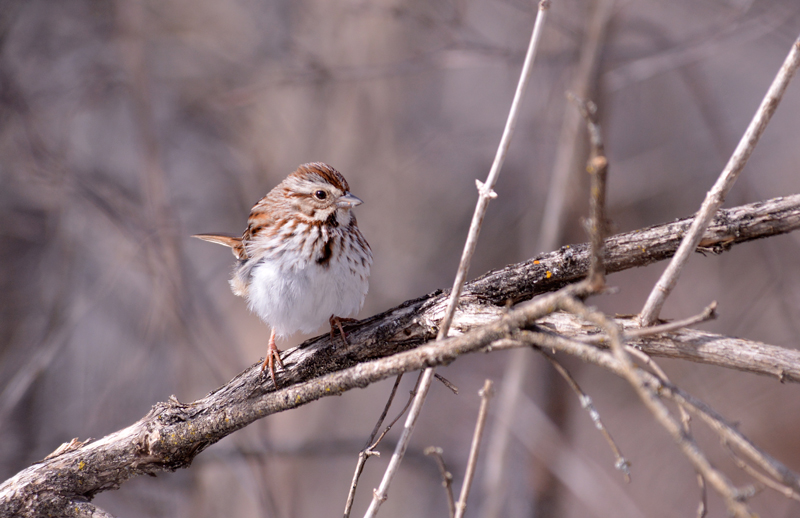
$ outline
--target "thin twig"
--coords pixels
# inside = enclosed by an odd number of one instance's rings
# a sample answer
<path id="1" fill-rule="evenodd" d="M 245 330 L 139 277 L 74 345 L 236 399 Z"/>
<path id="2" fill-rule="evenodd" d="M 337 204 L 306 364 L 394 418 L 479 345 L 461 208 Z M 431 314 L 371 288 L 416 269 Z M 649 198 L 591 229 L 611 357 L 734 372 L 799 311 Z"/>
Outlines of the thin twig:
<path id="1" fill-rule="evenodd" d="M 671 384 L 651 375 L 645 371 L 638 371 L 646 383 L 658 388 L 658 395 L 671 400 L 683 406 L 693 414 L 701 419 L 727 443 L 736 445 L 737 449 L 758 465 L 774 479 L 800 493 L 800 477 L 783 464 L 751 443 L 736 427 L 726 421 L 712 409 L 700 401 Z M 519 340 L 532 345 L 549 348 L 575 356 L 585 362 L 599 366 L 623 378 L 623 367 L 609 353 L 586 344 L 581 341 L 549 333 L 526 331 L 520 331 L 514 335 Z"/>
<path id="2" fill-rule="evenodd" d="M 637 370 L 645 384 L 655 388 L 658 396 L 667 398 L 684 407 L 700 418 L 727 443 L 736 445 L 737 449 L 757 464 L 773 478 L 796 492 L 800 493 L 800 477 L 784 465 L 754 445 L 732 425 L 728 423 L 712 409 L 700 401 L 667 382 L 643 370 Z M 566 353 L 574 356 L 585 362 L 599 366 L 621 377 L 625 377 L 626 370 L 613 354 L 586 344 L 580 341 L 555 334 L 535 331 L 519 331 L 514 337 L 523 343 Z M 722 496 L 728 494 L 739 499 L 744 495 L 734 488 Z M 681 433 L 680 425 L 676 430 Z M 511 338 L 503 342 L 512 342 Z"/>
<path id="3" fill-rule="evenodd" d="M 403 376 L 403 374 L 399 374 L 396 378 L 395 382 L 386 403 L 382 412 L 372 431 L 371 435 L 365 445 L 364 450 L 375 446 L 372 443 L 376 436 L 381 426 L 387 415 L 397 391 Z M 398 417 L 394 422 L 400 417 Z"/>
<path id="4" fill-rule="evenodd" d="M 536 52 L 541 37 L 543 25 L 549 8 L 550 0 L 541 0 L 523 67 L 501 140 L 487 180 L 483 183 L 476 180 L 479 196 L 446 311 L 437 336 L 437 341 L 447 337 L 468 270 L 489 201 L 497 196 L 493 190 L 510 144 Z M 420 386 L 408 416 L 402 433 L 379 487 L 374 491 L 372 501 L 366 513 L 365 518 L 375 517 L 381 505 L 387 497 L 388 488 L 396 473 L 406 449 L 434 375 L 434 369 L 429 367 L 424 372 L 420 380 Z"/>
<path id="5" fill-rule="evenodd" d="M 450 518 L 455 517 L 455 503 L 452 488 L 452 482 L 453 478 L 452 473 L 447 470 L 443 457 L 443 449 L 439 447 L 429 447 L 424 450 L 425 455 L 434 457 L 439 468 L 442 479 L 442 485 L 445 489 L 447 499 Z"/>
<path id="6" fill-rule="evenodd" d="M 607 233 L 607 228 L 605 212 L 606 188 L 606 179 L 608 167 L 608 161 L 605 155 L 601 129 L 597 120 L 597 107 L 592 101 L 579 98 L 573 94 L 568 94 L 568 98 L 576 104 L 587 125 L 590 143 L 590 155 L 586 168 L 587 172 L 591 175 L 590 198 L 590 212 L 589 231 L 592 254 L 589 271 L 587 278 L 592 292 L 597 292 L 604 288 L 605 283 L 604 252 L 604 240 Z"/>
<path id="7" fill-rule="evenodd" d="M 800 477 L 780 462 L 758 448 L 733 425 L 728 422 L 706 404 L 671 384 L 666 383 L 662 385 L 663 395 L 682 405 L 695 415 L 699 417 L 727 443 L 734 446 L 744 455 L 759 466 L 777 481 L 791 488 L 796 492 L 800 493 Z"/>
<path id="8" fill-rule="evenodd" d="M 471 445 L 465 475 L 460 494 L 459 500 L 456 505 L 455 518 L 463 518 L 466 508 L 466 503 L 468 498 L 477 464 L 480 445 L 488 413 L 489 402 L 493 395 L 493 382 L 486 378 L 483 388 L 478 392 L 482 399 Z"/>
<path id="9" fill-rule="evenodd" d="M 356 468 L 351 483 L 346 503 L 345 509 L 343 514 L 344 518 L 349 518 L 353 505 L 358 482 L 365 466 L 367 458 L 374 455 L 379 457 L 379 452 L 374 451 L 370 448 L 366 448 L 359 453 Z"/>
<path id="10" fill-rule="evenodd" d="M 671 332 L 691 326 L 700 323 L 715 319 L 717 318 L 716 312 L 717 304 L 715 300 L 701 312 L 697 315 L 683 319 L 655 326 L 651 326 L 646 328 L 631 329 L 624 332 L 625 339 L 641 338 L 642 337 Z"/>
<path id="11" fill-rule="evenodd" d="M 693 325 L 715 319 L 717 318 L 716 311 L 717 304 L 714 300 L 710 305 L 705 308 L 701 313 L 693 316 L 660 325 L 643 328 L 639 328 L 625 329 L 623 335 L 623 342 L 630 340 L 681 330 Z M 585 338 L 584 342 L 592 344 L 604 344 L 608 342 L 608 337 L 604 335 L 596 335 Z"/>
<path id="12" fill-rule="evenodd" d="M 626 482 L 631 482 L 630 471 L 630 463 L 622 454 L 620 450 L 602 421 L 599 413 L 594 406 L 591 399 L 581 388 L 577 382 L 563 365 L 550 355 L 542 351 L 542 355 L 548 360 L 578 396 L 581 406 L 587 411 L 595 426 L 601 433 L 609 445 L 615 457 L 615 468 L 621 471 Z"/>
<path id="13" fill-rule="evenodd" d="M 456 386 L 446 378 L 437 373 L 433 376 L 444 385 L 455 395 L 459 395 L 459 390 L 457 386 Z"/>
<path id="14" fill-rule="evenodd" d="M 800 64 L 800 37 L 794 43 L 791 49 L 751 122 L 717 181 L 707 195 L 690 228 L 672 260 L 651 292 L 640 315 L 640 325 L 647 326 L 654 324 L 657 320 L 664 303 L 675 285 L 683 267 L 691 254 L 697 247 L 705 230 L 743 169 L 781 100 L 790 81 Z"/>

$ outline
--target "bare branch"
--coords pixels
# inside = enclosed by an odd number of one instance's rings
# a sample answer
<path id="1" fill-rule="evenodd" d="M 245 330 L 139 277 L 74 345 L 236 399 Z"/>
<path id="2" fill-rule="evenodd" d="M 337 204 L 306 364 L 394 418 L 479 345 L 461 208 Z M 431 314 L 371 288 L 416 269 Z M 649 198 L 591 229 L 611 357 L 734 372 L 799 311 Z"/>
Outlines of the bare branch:
<path id="1" fill-rule="evenodd" d="M 654 325 L 663 305 L 676 283 L 682 269 L 691 254 L 700 243 L 704 232 L 716 212 L 724 201 L 727 194 L 743 169 L 776 109 L 790 81 L 800 64 L 800 37 L 795 42 L 746 131 L 714 186 L 707 194 L 703 203 L 675 256 L 651 292 L 640 315 L 640 323 L 644 326 Z"/>
<path id="2" fill-rule="evenodd" d="M 661 334 L 679 330 L 704 322 L 711 320 L 716 319 L 716 314 L 717 302 L 713 301 L 710 305 L 705 308 L 700 314 L 660 325 L 636 329 L 630 329 L 626 331 L 625 336 L 626 340 L 633 338 L 637 338 L 647 336 L 652 336 L 656 334 Z"/>

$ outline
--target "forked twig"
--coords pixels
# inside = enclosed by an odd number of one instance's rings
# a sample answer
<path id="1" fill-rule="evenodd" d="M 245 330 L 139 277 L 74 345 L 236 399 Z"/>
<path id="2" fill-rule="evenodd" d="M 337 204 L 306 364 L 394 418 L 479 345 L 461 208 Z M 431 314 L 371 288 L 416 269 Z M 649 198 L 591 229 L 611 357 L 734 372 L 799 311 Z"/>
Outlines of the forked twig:
<path id="1" fill-rule="evenodd" d="M 670 384 L 664 384 L 661 388 L 664 396 L 671 399 L 677 403 L 684 405 L 691 413 L 700 418 L 728 444 L 733 445 L 745 456 L 760 467 L 767 473 L 782 484 L 791 488 L 796 492 L 800 493 L 800 477 L 780 462 L 758 448 L 734 426 L 729 423 L 706 404 Z"/>
<path id="2" fill-rule="evenodd" d="M 643 370 L 637 370 L 645 384 L 655 388 L 657 396 L 668 399 L 683 406 L 695 416 L 700 418 L 727 444 L 735 445 L 738 451 L 749 459 L 775 480 L 800 494 L 800 476 L 749 441 L 744 435 L 707 405 L 673 385 Z M 520 331 L 514 336 L 523 343 L 564 352 L 578 358 L 587 363 L 599 366 L 623 378 L 626 371 L 621 363 L 610 353 L 577 340 L 548 332 L 536 331 Z M 736 499 L 745 496 L 729 484 L 721 494 Z M 719 490 L 718 486 L 711 484 L 715 489 Z"/>
<path id="3" fill-rule="evenodd" d="M 387 415 L 402 379 L 403 374 L 401 373 L 396 378 L 395 382 L 382 412 L 374 427 L 372 432 L 364 447 L 359 454 L 357 464 L 351 484 L 344 512 L 344 518 L 348 518 L 351 512 L 359 479 L 362 473 L 368 457 L 380 454 L 373 450 L 377 443 L 373 443 L 383 422 Z M 381 435 L 381 440 L 391 427 L 403 414 L 408 406 L 408 402 L 406 406 L 403 410 Z"/>
<path id="4" fill-rule="evenodd" d="M 708 193 L 690 228 L 683 239 L 675 255 L 651 292 L 640 315 L 640 325 L 647 326 L 654 324 L 657 320 L 664 303 L 675 285 L 682 269 L 691 254 L 698 246 L 706 229 L 747 162 L 782 98 L 791 79 L 800 65 L 800 36 L 795 42 L 737 147 L 714 185 Z"/>
<path id="5" fill-rule="evenodd" d="M 379 428 L 381 419 L 377 424 L 366 447 L 360 453 L 347 501 L 344 518 L 348 518 L 351 511 L 359 478 L 363 470 L 367 458 L 371 456 L 378 456 L 381 454 L 373 449 L 379 444 L 392 428 L 406 413 L 413 402 L 419 388 L 421 377 L 419 377 L 413 389 L 410 391 L 409 398 L 404 406 L 397 415 L 384 429 L 375 439 L 375 432 Z M 391 397 L 385 408 L 387 410 L 391 403 Z M 400 374 L 396 382 L 395 388 L 399 384 Z M 386 415 L 385 411 L 382 418 Z"/>
<path id="6" fill-rule="evenodd" d="M 489 201 L 497 195 L 493 190 L 510 144 L 536 52 L 541 36 L 544 23 L 551 0 L 541 0 L 539 6 L 533 30 L 518 84 L 499 146 L 488 177 L 485 183 L 476 180 L 479 196 L 448 304 L 448 308 L 440 325 L 437 341 L 447 337 L 468 270 Z M 419 389 L 408 415 L 400 438 L 379 486 L 373 493 L 373 498 L 364 518 L 370 518 L 376 515 L 382 503 L 387 497 L 388 488 L 396 473 L 406 449 L 434 375 L 434 368 L 428 367 L 420 378 Z"/>
<path id="7" fill-rule="evenodd" d="M 402 373 L 397 376 L 389 397 L 379 418 L 374 427 L 368 440 L 365 445 L 365 449 L 375 447 L 372 443 L 376 436 L 383 422 L 387 415 L 400 384 L 403 375 Z M 387 428 L 392 427 L 390 426 L 400 418 L 398 416 Z M 402 415 L 402 412 L 398 415 Z"/>

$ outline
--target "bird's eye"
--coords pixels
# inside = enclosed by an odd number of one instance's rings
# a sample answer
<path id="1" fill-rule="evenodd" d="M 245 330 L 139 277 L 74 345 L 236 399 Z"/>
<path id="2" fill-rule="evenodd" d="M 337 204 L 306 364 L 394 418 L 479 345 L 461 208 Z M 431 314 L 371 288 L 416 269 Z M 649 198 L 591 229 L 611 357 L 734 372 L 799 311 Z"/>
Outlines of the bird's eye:
<path id="1" fill-rule="evenodd" d="M 319 190 L 314 193 L 314 197 L 319 200 L 325 200 L 327 196 L 327 195 L 326 191 L 322 190 Z"/>

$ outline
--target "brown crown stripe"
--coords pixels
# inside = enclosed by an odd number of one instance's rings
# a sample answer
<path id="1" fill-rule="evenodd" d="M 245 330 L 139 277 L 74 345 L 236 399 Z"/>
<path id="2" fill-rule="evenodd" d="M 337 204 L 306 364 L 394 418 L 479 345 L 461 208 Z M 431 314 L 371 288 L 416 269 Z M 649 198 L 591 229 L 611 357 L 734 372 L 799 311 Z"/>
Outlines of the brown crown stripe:
<path id="1" fill-rule="evenodd" d="M 299 176 L 302 175 L 317 175 L 323 180 L 329 183 L 343 192 L 349 192 L 349 185 L 343 176 L 336 170 L 327 164 L 318 162 L 300 165 L 294 174 Z"/>

